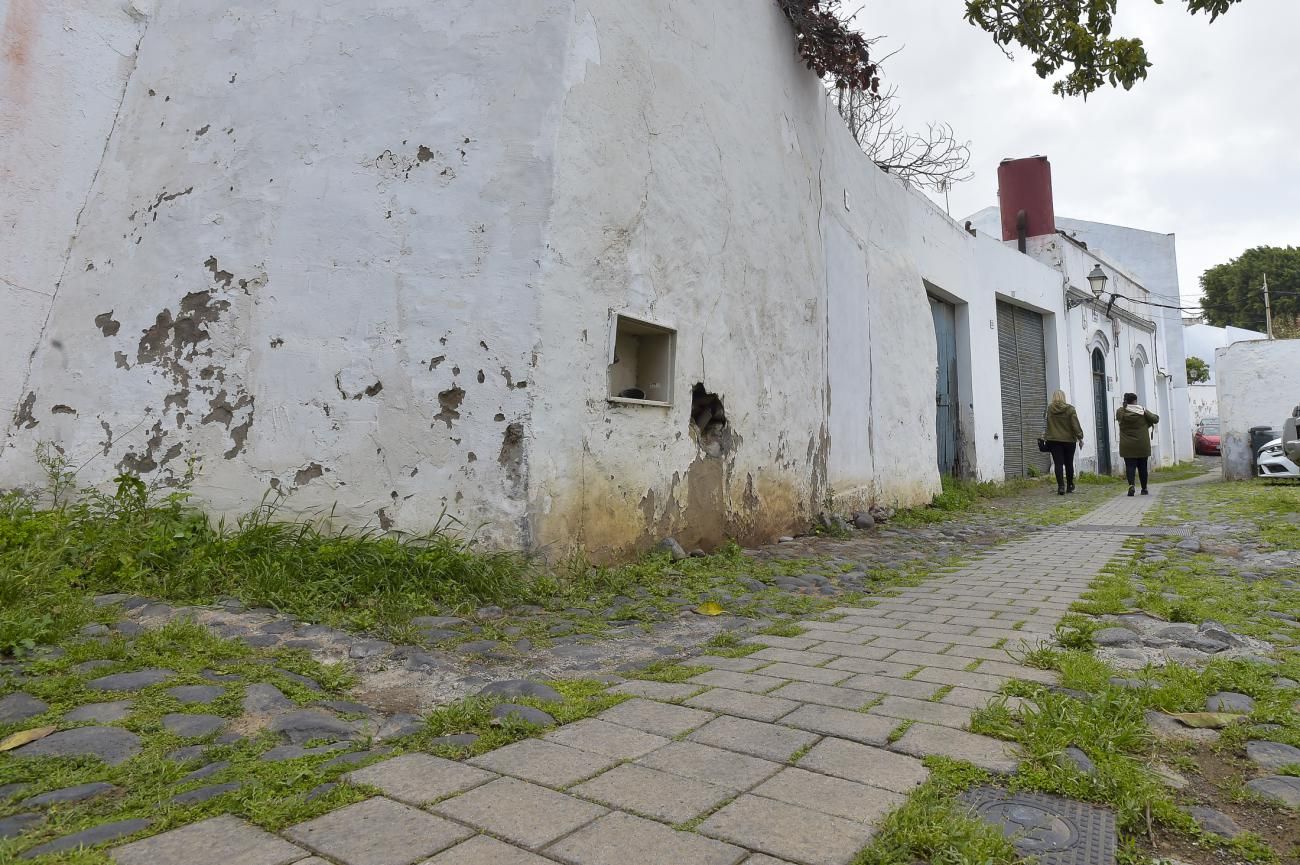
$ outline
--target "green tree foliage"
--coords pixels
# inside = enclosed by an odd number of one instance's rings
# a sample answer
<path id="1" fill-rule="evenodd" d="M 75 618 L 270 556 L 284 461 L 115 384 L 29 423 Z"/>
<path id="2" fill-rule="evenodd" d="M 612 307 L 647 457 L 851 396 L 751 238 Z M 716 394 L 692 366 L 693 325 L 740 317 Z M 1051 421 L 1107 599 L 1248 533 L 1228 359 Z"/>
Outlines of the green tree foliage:
<path id="1" fill-rule="evenodd" d="M 1201 358 L 1194 356 L 1190 356 L 1186 358 L 1186 372 L 1188 382 L 1194 384 L 1208 381 L 1210 375 L 1208 364 Z"/>
<path id="2" fill-rule="evenodd" d="M 1111 35 L 1119 0 L 967 0 L 965 16 L 968 21 L 989 33 L 1009 57 L 1009 46 L 1018 46 L 1033 54 L 1035 72 L 1044 79 L 1065 71 L 1053 84 L 1053 92 L 1062 95 L 1087 95 L 1107 84 L 1127 89 L 1146 77 L 1151 64 L 1141 39 Z M 1206 13 L 1212 21 L 1242 0 L 1179 0 L 1191 14 Z"/>
<path id="3" fill-rule="evenodd" d="M 1219 326 L 1234 326 L 1261 331 L 1265 330 L 1265 312 L 1262 288 L 1265 274 L 1269 284 L 1275 335 L 1281 337 L 1297 335 L 1297 325 L 1300 321 L 1300 247 L 1262 247 L 1251 248 L 1235 259 L 1208 269 L 1201 277 L 1201 285 L 1204 295 L 1202 306 L 1207 323 Z"/>

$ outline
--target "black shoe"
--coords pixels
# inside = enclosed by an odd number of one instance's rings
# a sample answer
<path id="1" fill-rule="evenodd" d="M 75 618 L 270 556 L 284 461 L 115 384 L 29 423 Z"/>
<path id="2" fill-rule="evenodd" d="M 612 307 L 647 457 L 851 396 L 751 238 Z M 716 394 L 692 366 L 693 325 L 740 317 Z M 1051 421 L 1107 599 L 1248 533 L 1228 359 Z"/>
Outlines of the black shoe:
<path id="1" fill-rule="evenodd" d="M 1066 487 L 1062 484 L 1058 484 L 1058 495 L 1066 495 Z"/>
<path id="2" fill-rule="evenodd" d="M 1146 487 L 1141 490 L 1141 495 L 1149 495 L 1149 491 Z"/>
<path id="3" fill-rule="evenodd" d="M 1135 487 L 1131 485 L 1128 488 L 1127 496 L 1131 497 L 1135 495 Z"/>
<path id="4" fill-rule="evenodd" d="M 1066 492 L 1071 494 L 1075 492 L 1075 485 L 1072 481 L 1067 484 Z"/>

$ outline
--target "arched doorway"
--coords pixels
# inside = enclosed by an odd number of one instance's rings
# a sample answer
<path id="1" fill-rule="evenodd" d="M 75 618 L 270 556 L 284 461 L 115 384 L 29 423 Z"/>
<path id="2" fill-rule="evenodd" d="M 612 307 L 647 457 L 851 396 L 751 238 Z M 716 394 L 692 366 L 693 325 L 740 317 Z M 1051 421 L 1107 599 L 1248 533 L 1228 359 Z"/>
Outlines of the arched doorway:
<path id="1" fill-rule="evenodd" d="M 1105 357 L 1099 348 L 1094 348 L 1092 354 L 1093 388 L 1096 444 L 1097 450 L 1097 473 L 1105 475 L 1111 474 L 1110 448 L 1110 428 L 1109 403 L 1107 395 Z"/>

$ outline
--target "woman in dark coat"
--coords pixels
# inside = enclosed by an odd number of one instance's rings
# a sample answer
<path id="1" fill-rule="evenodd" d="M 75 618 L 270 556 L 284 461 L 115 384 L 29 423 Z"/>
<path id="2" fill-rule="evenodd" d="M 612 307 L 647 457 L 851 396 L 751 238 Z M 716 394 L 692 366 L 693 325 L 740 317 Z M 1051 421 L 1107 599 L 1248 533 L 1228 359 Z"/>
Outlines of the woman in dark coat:
<path id="1" fill-rule="evenodd" d="M 1135 473 L 1140 479 L 1142 495 L 1148 495 L 1148 461 L 1151 454 L 1151 430 L 1159 421 L 1159 416 L 1138 404 L 1136 393 L 1125 393 L 1124 404 L 1115 414 L 1119 430 L 1119 455 L 1124 458 L 1129 497 L 1135 494 Z"/>
<path id="2" fill-rule="evenodd" d="M 1074 460 L 1077 445 L 1083 444 L 1083 432 L 1074 407 L 1068 403 L 1065 393 L 1058 389 L 1054 393 L 1048 407 L 1045 426 L 1044 439 L 1052 455 L 1059 494 L 1073 493 L 1075 489 L 1074 474 Z"/>

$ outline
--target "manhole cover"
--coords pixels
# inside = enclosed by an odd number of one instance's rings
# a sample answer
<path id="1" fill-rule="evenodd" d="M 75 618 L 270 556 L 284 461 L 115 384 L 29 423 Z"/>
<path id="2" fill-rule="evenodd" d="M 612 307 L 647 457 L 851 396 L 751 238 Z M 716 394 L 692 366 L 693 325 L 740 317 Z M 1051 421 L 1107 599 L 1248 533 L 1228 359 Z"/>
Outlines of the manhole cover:
<path id="1" fill-rule="evenodd" d="M 980 787 L 967 792 L 961 797 L 981 820 L 1000 827 L 1021 854 L 1036 857 L 1040 865 L 1115 865 L 1116 833 L 1113 815 L 1107 810 L 1081 802 L 1051 795 L 1034 793 L 1013 793 L 994 787 Z"/>
<path id="2" fill-rule="evenodd" d="M 1188 529 L 1181 527 L 1160 527 L 1078 524 L 1071 524 L 1057 527 L 1057 530 L 1084 532 L 1133 535 L 1170 536 L 1184 537 L 1190 534 Z"/>

